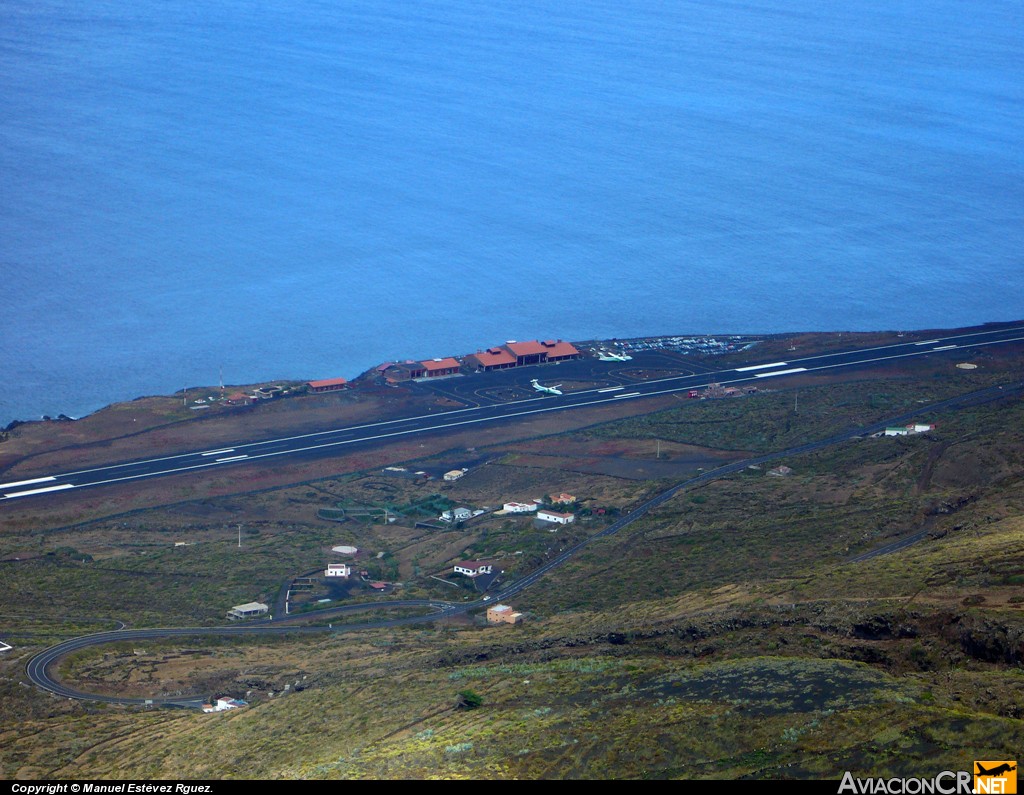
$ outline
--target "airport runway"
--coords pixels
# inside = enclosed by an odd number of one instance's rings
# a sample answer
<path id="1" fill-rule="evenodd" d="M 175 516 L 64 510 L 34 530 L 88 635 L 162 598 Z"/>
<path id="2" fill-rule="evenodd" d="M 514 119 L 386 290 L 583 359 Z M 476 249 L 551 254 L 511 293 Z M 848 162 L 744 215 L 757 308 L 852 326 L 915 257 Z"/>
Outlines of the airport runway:
<path id="1" fill-rule="evenodd" d="M 707 483 L 750 466 L 822 449 L 844 441 L 878 432 L 888 425 L 912 420 L 920 413 L 952 409 L 1014 395 L 1018 400 L 1024 389 L 1024 381 L 1007 385 L 997 385 L 918 408 L 901 416 L 888 418 L 872 425 L 844 430 L 829 438 L 727 464 L 677 483 L 637 506 L 602 530 L 567 547 L 558 549 L 558 554 L 527 574 L 515 580 L 497 594 L 469 602 L 453 603 L 440 600 L 402 600 L 334 606 L 311 614 L 305 613 L 231 626 L 178 628 L 124 629 L 102 632 L 67 640 L 34 655 L 26 665 L 27 677 L 36 685 L 58 696 L 109 703 L 199 708 L 205 699 L 200 696 L 137 698 L 88 693 L 58 681 L 51 674 L 57 662 L 70 653 L 94 646 L 117 642 L 153 640 L 175 637 L 193 637 L 268 634 L 345 632 L 434 622 L 486 607 L 495 599 L 506 600 L 528 589 L 551 571 L 563 565 L 595 540 L 615 535 L 673 497 L 680 491 Z M 361 612 L 404 608 L 425 609 L 432 611 L 422 615 L 375 619 L 359 624 L 347 623 L 312 626 L 300 625 L 299 621 L 333 619 Z M 880 555 L 889 554 L 919 541 L 927 533 L 921 532 L 854 558 L 848 563 L 855 563 Z"/>
<path id="2" fill-rule="evenodd" d="M 981 347 L 1024 341 L 1024 324 L 916 341 L 760 363 L 741 367 L 630 383 L 615 378 L 611 367 L 607 379 L 613 385 L 556 395 L 536 393 L 527 399 L 489 403 L 443 412 L 351 426 L 256 442 L 244 442 L 219 448 L 127 462 L 0 483 L 0 503 L 28 499 L 36 499 L 77 490 L 184 473 L 200 473 L 235 464 L 267 461 L 284 456 L 323 453 L 405 436 L 454 429 L 553 412 L 700 389 L 711 383 L 729 386 L 806 373 L 878 365 L 912 357 L 964 352 L 968 356 Z M 542 384 L 552 385 L 560 373 L 553 367 L 526 367 L 511 371 L 528 391 L 530 379 L 539 378 Z M 484 382 L 488 375 L 466 377 Z"/>

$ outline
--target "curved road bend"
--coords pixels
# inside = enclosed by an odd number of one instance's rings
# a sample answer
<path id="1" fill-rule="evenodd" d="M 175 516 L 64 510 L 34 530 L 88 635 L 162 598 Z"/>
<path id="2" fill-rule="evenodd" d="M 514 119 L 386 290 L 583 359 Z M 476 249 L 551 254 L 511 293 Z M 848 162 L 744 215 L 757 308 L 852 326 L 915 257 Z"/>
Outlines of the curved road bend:
<path id="1" fill-rule="evenodd" d="M 264 621 L 237 626 L 123 630 L 103 632 L 72 639 L 40 652 L 27 662 L 26 672 L 30 680 L 44 690 L 70 698 L 122 704 L 197 707 L 204 701 L 201 697 L 128 698 L 87 693 L 65 685 L 52 678 L 49 672 L 56 662 L 69 653 L 96 645 L 133 640 L 148 640 L 179 637 L 339 632 L 427 623 L 468 612 L 486 606 L 490 598 L 461 604 L 446 603 L 440 600 L 410 600 L 340 606 L 319 611 L 314 615 L 300 614 L 271 621 Z M 822 440 L 728 464 L 681 482 L 651 498 L 598 533 L 577 543 L 496 594 L 496 598 L 505 599 L 526 590 L 548 573 L 561 566 L 595 540 L 609 537 L 635 522 L 682 490 L 707 483 L 752 465 L 822 449 L 853 438 L 876 433 L 891 425 L 907 422 L 922 414 L 1024 394 L 1024 380 L 1011 384 L 991 387 L 928 405 L 872 425 L 851 429 Z M 426 607 L 437 611 L 430 614 L 327 627 L 319 626 L 280 626 L 285 623 L 312 618 L 321 619 L 331 616 L 367 610 L 405 608 Z M 915 535 L 848 562 L 856 562 L 904 548 L 921 539 L 923 534 Z"/>
<path id="2" fill-rule="evenodd" d="M 606 387 L 558 395 L 544 395 L 506 403 L 482 405 L 444 412 L 346 427 L 258 442 L 241 443 L 214 449 L 134 461 L 4 483 L 0 483 L 0 504 L 9 500 L 44 497 L 54 493 L 180 473 L 197 472 L 221 466 L 258 461 L 279 456 L 320 453 L 348 445 L 364 444 L 403 436 L 524 417 L 546 412 L 597 406 L 618 401 L 671 394 L 705 387 L 711 383 L 732 385 L 801 373 L 820 372 L 838 368 L 876 365 L 905 358 L 1024 341 L 1024 325 L 842 352 L 836 352 L 691 375 L 669 377 L 636 384 Z"/>

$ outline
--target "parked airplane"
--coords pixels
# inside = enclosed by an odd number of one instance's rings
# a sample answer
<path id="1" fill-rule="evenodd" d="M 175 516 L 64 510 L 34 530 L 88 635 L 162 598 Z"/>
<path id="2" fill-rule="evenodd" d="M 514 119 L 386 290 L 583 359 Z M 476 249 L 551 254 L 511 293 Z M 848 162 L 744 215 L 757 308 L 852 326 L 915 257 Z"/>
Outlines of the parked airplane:
<path id="1" fill-rule="evenodd" d="M 539 391 L 539 392 L 551 395 L 561 395 L 564 393 L 560 390 L 561 384 L 553 386 L 545 386 L 540 384 L 537 379 L 532 379 L 531 384 L 535 390 Z"/>
<path id="2" fill-rule="evenodd" d="M 632 357 L 626 354 L 606 351 L 598 351 L 598 357 L 600 361 L 611 362 L 623 362 L 632 360 Z"/>

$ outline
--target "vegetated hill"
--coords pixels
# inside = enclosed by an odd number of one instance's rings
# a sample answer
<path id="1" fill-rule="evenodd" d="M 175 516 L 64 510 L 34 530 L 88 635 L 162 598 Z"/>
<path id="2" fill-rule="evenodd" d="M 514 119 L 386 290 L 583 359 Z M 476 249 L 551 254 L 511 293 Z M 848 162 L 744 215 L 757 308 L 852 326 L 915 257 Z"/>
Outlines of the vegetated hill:
<path id="1" fill-rule="evenodd" d="M 215 715 L 111 709 L 61 702 L 1 681 L 0 775 L 38 777 L 578 778 L 837 777 L 842 774 L 931 776 L 945 769 L 968 769 L 973 759 L 1014 759 L 1024 744 L 1024 458 L 1024 405 L 1011 399 L 942 415 L 936 432 L 913 437 L 861 439 L 783 461 L 793 472 L 781 478 L 754 469 L 679 495 L 618 535 L 601 541 L 513 602 L 531 618 L 515 627 L 436 626 L 356 633 L 314 639 L 181 644 L 98 650 L 73 661 L 73 676 L 126 684 L 144 678 L 250 697 L 251 708 Z M 752 414 L 746 433 L 763 434 L 777 416 Z M 890 554 L 861 558 L 907 537 L 918 541 Z M 467 710 L 466 692 L 480 696 L 480 706 Z"/>

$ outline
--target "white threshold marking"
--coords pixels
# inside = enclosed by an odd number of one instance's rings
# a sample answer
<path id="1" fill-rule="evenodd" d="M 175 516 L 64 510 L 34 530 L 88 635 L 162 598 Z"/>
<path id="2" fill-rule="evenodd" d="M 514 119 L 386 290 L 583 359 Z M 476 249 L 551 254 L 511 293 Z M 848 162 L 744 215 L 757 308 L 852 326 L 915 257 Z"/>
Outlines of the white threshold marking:
<path id="1" fill-rule="evenodd" d="M 17 487 L 19 486 L 28 485 L 45 482 L 51 482 L 56 480 L 56 477 L 51 476 L 27 480 L 0 484 L 0 489 Z"/>
<path id="2" fill-rule="evenodd" d="M 755 374 L 755 377 L 761 378 L 777 376 L 807 371 L 807 368 L 801 367 L 799 368 L 793 368 L 785 370 L 768 373 L 761 373 Z"/>
<path id="3" fill-rule="evenodd" d="M 221 458 L 216 459 L 216 463 L 220 463 L 225 462 L 234 461 L 242 459 L 245 459 L 249 457 L 247 454 L 241 454 L 243 455 L 232 456 Z"/>
<path id="4" fill-rule="evenodd" d="M 939 351 L 953 349 L 957 348 L 958 346 L 954 344 L 949 344 L 951 345 L 947 345 L 933 348 L 932 351 Z"/>
<path id="5" fill-rule="evenodd" d="M 937 343 L 942 340 L 936 339 L 924 341 L 914 343 L 914 345 L 919 346 L 932 345 Z"/>
<path id="6" fill-rule="evenodd" d="M 15 498 L 68 489 L 75 488 L 74 484 L 62 484 L 60 485 L 14 493 L 9 493 L 4 495 L 4 499 L 13 499 Z"/>
<path id="7" fill-rule="evenodd" d="M 599 393 L 605 393 L 619 391 L 623 390 L 626 387 L 622 386 L 615 386 L 613 387 L 604 388 L 596 390 Z"/>
<path id="8" fill-rule="evenodd" d="M 789 362 L 777 362 L 775 363 L 758 365 L 739 368 L 735 368 L 735 372 L 744 372 L 775 367 L 786 366 Z"/>
<path id="9" fill-rule="evenodd" d="M 233 452 L 235 451 L 235 448 L 227 448 L 229 449 L 224 449 L 212 451 L 204 452 L 199 455 L 203 456 L 209 456 L 220 455 Z"/>

